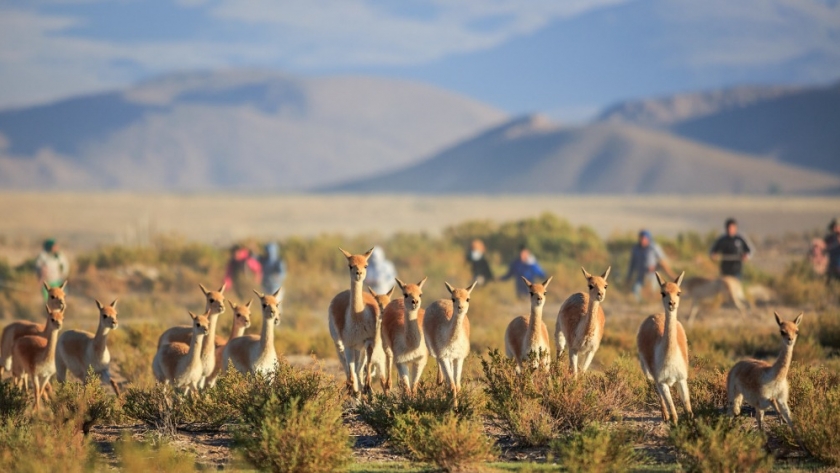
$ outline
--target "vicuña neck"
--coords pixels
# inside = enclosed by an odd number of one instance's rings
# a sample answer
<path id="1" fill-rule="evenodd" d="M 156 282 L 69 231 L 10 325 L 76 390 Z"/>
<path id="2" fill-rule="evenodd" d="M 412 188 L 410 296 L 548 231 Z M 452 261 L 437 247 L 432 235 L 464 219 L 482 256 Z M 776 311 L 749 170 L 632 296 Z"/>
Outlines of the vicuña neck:
<path id="1" fill-rule="evenodd" d="M 678 349 L 677 334 L 677 315 L 678 305 L 672 310 L 666 309 L 664 329 L 665 335 L 664 340 L 666 349 L 665 350 L 666 353 Z"/>
<path id="2" fill-rule="evenodd" d="M 107 337 L 111 330 L 110 328 L 100 324 L 94 337 L 93 342 L 93 346 L 94 352 L 97 356 L 102 354 L 107 347 L 106 343 Z"/>
<path id="3" fill-rule="evenodd" d="M 786 378 L 792 358 L 793 349 L 793 345 L 783 342 L 783 346 L 777 359 L 772 367 L 773 379 Z"/>
<path id="4" fill-rule="evenodd" d="M 261 352 L 265 353 L 269 348 L 273 349 L 274 345 L 274 319 L 263 316 L 262 335 L 260 341 L 260 346 Z"/>
<path id="5" fill-rule="evenodd" d="M 239 337 L 243 336 L 246 329 L 244 325 L 239 325 L 235 321 L 228 340 L 229 341 Z"/>
<path id="6" fill-rule="evenodd" d="M 531 306 L 529 323 L 528 328 L 528 333 L 530 338 L 534 338 L 539 332 L 538 326 L 542 320 L 543 312 L 543 305 L 536 305 L 532 304 Z"/>
<path id="7" fill-rule="evenodd" d="M 47 330 L 47 349 L 44 358 L 46 362 L 50 363 L 54 363 L 55 356 L 58 336 L 59 336 L 59 329 L 55 328 L 56 329 L 51 328 L 48 323 L 46 330 Z"/>
<path id="8" fill-rule="evenodd" d="M 589 300 L 587 311 L 585 317 L 586 329 L 585 333 L 589 333 L 593 330 L 595 323 L 595 315 L 600 307 L 600 302 L 597 298 L 590 295 Z"/>
<path id="9" fill-rule="evenodd" d="M 203 358 L 215 356 L 215 334 L 218 320 L 220 313 L 211 313 L 208 318 L 209 320 L 209 330 L 202 346 L 202 356 Z"/>
<path id="10" fill-rule="evenodd" d="M 353 314 L 358 314 L 362 313 L 365 309 L 365 304 L 363 296 L 363 288 L 364 282 L 351 279 L 350 288 L 350 307 Z"/>
<path id="11" fill-rule="evenodd" d="M 201 366 L 201 351 L 199 348 L 202 344 L 206 336 L 204 333 L 198 332 L 194 332 L 192 339 L 191 337 L 189 352 L 188 351 L 189 361 L 189 365 L 194 368 L 197 366 Z"/>

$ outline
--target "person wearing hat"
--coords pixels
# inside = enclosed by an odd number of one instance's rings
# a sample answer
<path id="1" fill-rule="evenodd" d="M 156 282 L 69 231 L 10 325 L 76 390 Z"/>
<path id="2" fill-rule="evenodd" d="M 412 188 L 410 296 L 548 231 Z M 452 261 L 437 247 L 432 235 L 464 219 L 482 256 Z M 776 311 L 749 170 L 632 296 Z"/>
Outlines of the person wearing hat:
<path id="1" fill-rule="evenodd" d="M 720 262 L 720 270 L 721 276 L 733 276 L 740 279 L 742 275 L 743 263 L 745 261 L 753 255 L 752 245 L 750 245 L 746 238 L 739 234 L 737 221 L 733 218 L 730 218 L 725 221 L 725 233 L 718 238 L 714 243 L 710 251 L 710 256 L 712 260 Z"/>
<path id="2" fill-rule="evenodd" d="M 38 278 L 42 283 L 42 292 L 46 301 L 47 295 L 47 291 L 43 287 L 45 284 L 51 287 L 58 287 L 62 285 L 67 278 L 69 273 L 69 264 L 67 259 L 62 252 L 59 251 L 59 247 L 55 240 L 51 238 L 44 241 L 42 246 L 42 250 L 35 261 L 35 267 Z"/>
<path id="3" fill-rule="evenodd" d="M 840 281 L 840 218 L 833 218 L 828 225 L 829 234 L 824 238 L 825 246 L 825 252 L 828 256 L 828 264 L 826 273 L 827 277 L 827 283 L 831 283 L 833 280 Z"/>
<path id="4" fill-rule="evenodd" d="M 631 256 L 626 279 L 626 283 L 633 281 L 632 291 L 638 301 L 642 302 L 642 292 L 646 281 L 655 293 L 659 288 L 658 283 L 655 277 L 655 272 L 660 265 L 672 278 L 672 272 L 668 266 L 666 257 L 660 246 L 653 241 L 652 234 L 646 230 L 641 230 L 638 235 L 638 242 L 633 247 L 631 251 Z"/>

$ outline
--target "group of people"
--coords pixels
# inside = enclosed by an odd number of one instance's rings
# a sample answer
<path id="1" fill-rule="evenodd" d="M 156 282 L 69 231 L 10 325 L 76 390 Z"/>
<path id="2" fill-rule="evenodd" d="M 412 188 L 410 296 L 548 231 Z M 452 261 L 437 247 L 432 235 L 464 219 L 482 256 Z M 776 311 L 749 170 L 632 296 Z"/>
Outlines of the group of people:
<path id="1" fill-rule="evenodd" d="M 812 241 L 809 257 L 814 271 L 818 274 L 825 275 L 827 283 L 840 282 L 840 218 L 834 218 L 828 223 L 828 233 L 823 239 L 817 238 Z"/>

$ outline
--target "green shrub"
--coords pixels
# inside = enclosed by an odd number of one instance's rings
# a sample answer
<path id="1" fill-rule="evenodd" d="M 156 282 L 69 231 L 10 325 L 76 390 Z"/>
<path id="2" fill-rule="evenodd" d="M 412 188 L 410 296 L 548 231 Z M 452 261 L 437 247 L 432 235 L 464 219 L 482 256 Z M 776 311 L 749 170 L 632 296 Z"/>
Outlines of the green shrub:
<path id="1" fill-rule="evenodd" d="M 634 467 L 642 463 L 644 456 L 638 453 L 632 445 L 640 439 L 638 433 L 626 429 L 612 430 L 594 423 L 589 425 L 582 431 L 569 434 L 565 438 L 556 440 L 551 445 L 551 451 L 557 458 L 560 464 L 570 473 L 598 472 L 607 473 L 617 473 L 629 471 Z"/>
<path id="2" fill-rule="evenodd" d="M 123 412 L 130 418 L 143 422 L 164 434 L 175 435 L 178 425 L 186 421 L 187 417 L 185 413 L 185 400 L 168 384 L 159 383 L 146 387 L 132 387 L 127 390 L 123 406 Z"/>
<path id="3" fill-rule="evenodd" d="M 840 350 L 840 311 L 836 310 L 822 312 L 819 316 L 819 326 L 818 339 L 820 344 L 824 347 Z"/>
<path id="4" fill-rule="evenodd" d="M 195 456 L 187 452 L 179 452 L 165 437 L 157 437 L 141 442 L 134 441 L 128 435 L 124 435 L 115 445 L 115 452 L 118 466 L 120 471 L 131 473 L 168 472 L 189 472 L 197 470 Z"/>
<path id="5" fill-rule="evenodd" d="M 341 420 L 341 410 L 336 402 L 326 402 L 323 398 L 303 403 L 299 399 L 283 400 L 274 395 L 260 409 L 259 418 L 252 416 L 251 420 L 259 420 L 254 424 L 245 424 L 234 431 L 234 436 L 239 449 L 245 460 L 258 469 L 276 472 L 311 473 L 344 471 L 351 460 L 350 435 Z"/>
<path id="6" fill-rule="evenodd" d="M 91 368 L 88 372 L 86 382 L 82 383 L 71 381 L 63 383 L 55 382 L 55 392 L 52 401 L 49 405 L 56 422 L 63 424 L 70 424 L 78 431 L 82 431 L 86 436 L 94 425 L 106 421 L 114 421 L 119 415 L 116 398 L 105 391 L 102 386 L 99 378 Z"/>
<path id="7" fill-rule="evenodd" d="M 9 378 L 0 381 L 0 423 L 4 424 L 8 421 L 18 422 L 23 419 L 29 400 L 29 398 L 24 390 L 15 386 L 11 379 Z"/>
<path id="8" fill-rule="evenodd" d="M 380 435 L 387 436 L 395 423 L 397 416 L 412 412 L 423 414 L 430 414 L 439 419 L 452 412 L 460 419 L 475 419 L 481 412 L 481 407 L 484 401 L 480 391 L 468 383 L 463 386 L 458 398 L 458 406 L 454 408 L 454 402 L 451 392 L 447 386 L 429 382 L 421 382 L 418 386 L 413 395 L 406 395 L 399 389 L 395 390 L 388 394 L 378 393 L 368 398 L 363 398 L 354 409 L 359 418 L 371 427 Z"/>
<path id="9" fill-rule="evenodd" d="M 545 445 L 550 438 L 546 434 L 555 429 L 562 431 L 579 430 L 593 422 L 604 422 L 618 415 L 633 403 L 634 392 L 623 376 L 615 377 L 593 372 L 585 373 L 574 379 L 563 362 L 553 363 L 548 373 L 529 364 L 518 374 L 513 360 L 502 357 L 495 349 L 482 362 L 489 410 L 502 428 L 523 444 L 534 446 Z"/>
<path id="10" fill-rule="evenodd" d="M 38 422 L 16 425 L 9 420 L 0 427 L 0 471 L 20 473 L 33 473 L 52 472 L 73 473 L 92 472 L 97 469 L 98 459 L 95 449 L 82 433 L 70 424 L 56 426 L 46 422 Z"/>
<path id="11" fill-rule="evenodd" d="M 692 409 L 695 415 L 707 415 L 726 412 L 728 401 L 726 377 L 727 373 L 720 367 L 714 364 L 710 359 L 702 357 L 691 357 L 690 362 L 690 374 L 688 382 Z M 678 402 L 676 392 L 673 399 Z"/>
<path id="12" fill-rule="evenodd" d="M 840 436 L 840 373 L 830 371 L 824 367 L 800 367 L 795 365 L 789 375 L 790 392 L 789 405 L 794 424 L 803 444 L 814 457 L 823 462 L 832 465 L 840 465 L 840 444 L 837 440 Z M 786 434 L 790 434 L 790 430 L 782 429 Z M 788 438 L 791 444 L 793 439 Z"/>
<path id="13" fill-rule="evenodd" d="M 391 442 L 400 451 L 407 453 L 412 460 L 433 464 L 445 472 L 462 471 L 484 461 L 490 460 L 496 456 L 495 449 L 492 440 L 483 434 L 483 426 L 477 420 L 463 419 L 451 413 L 445 415 L 441 418 L 429 413 L 411 412 L 397 415 L 390 433 Z"/>
<path id="14" fill-rule="evenodd" d="M 670 440 L 677 449 L 679 462 L 686 472 L 765 472 L 772 470 L 773 458 L 765 450 L 766 439 L 763 433 L 750 429 L 751 422 L 743 418 L 731 418 L 723 416 L 713 416 L 711 417 L 698 417 L 693 420 L 681 420 L 680 424 L 671 430 Z"/>

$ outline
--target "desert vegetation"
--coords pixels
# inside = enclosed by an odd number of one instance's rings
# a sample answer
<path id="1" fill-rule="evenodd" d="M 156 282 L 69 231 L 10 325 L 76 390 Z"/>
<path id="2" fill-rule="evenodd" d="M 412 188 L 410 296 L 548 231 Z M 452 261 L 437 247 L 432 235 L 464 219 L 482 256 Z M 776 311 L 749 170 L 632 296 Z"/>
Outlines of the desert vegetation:
<path id="1" fill-rule="evenodd" d="M 76 254 L 67 289 L 64 328 L 95 332 L 101 314 L 96 301 L 119 299 L 119 329 L 109 333 L 110 378 L 122 393 L 118 398 L 96 369 L 60 384 L 53 377 L 50 397 L 36 413 L 32 397 L 5 377 L 0 383 L 0 471 L 98 471 L 109 468 L 148 472 L 150 456 L 158 469 L 185 471 L 210 467 L 275 471 L 337 471 L 519 469 L 563 468 L 569 471 L 618 471 L 654 469 L 698 471 L 766 471 L 773 468 L 824 468 L 840 464 L 836 439 L 840 434 L 840 312 L 837 288 L 832 292 L 802 261 L 809 234 L 767 238 L 757 243 L 764 253 L 779 260 L 775 270 L 749 266 L 743 281 L 749 300 L 751 287 L 763 287 L 773 298 L 753 301 L 745 316 L 720 297 L 702 303 L 694 325 L 684 327 L 688 345 L 688 386 L 694 418 L 682 415 L 674 428 L 661 422 L 660 399 L 638 365 L 636 331 L 647 315 L 663 311 L 660 294 L 648 294 L 646 303 L 636 304 L 623 280 L 634 235 L 627 233 L 601 239 L 594 231 L 549 215 L 505 223 L 474 221 L 452 226 L 438 235 L 402 232 L 386 238 L 371 234 L 292 237 L 281 240 L 290 271 L 279 324 L 272 331 L 277 360 L 272 369 L 241 372 L 230 368 L 194 396 L 182 396 L 177 387 L 156 383 L 152 367 L 160 335 L 173 325 L 188 322 L 188 310 L 203 315 L 207 302 L 198 284 L 216 288 L 223 278 L 227 249 L 167 235 L 143 246 L 103 246 Z M 516 299 L 511 283 L 493 282 L 469 293 L 470 353 L 463 362 L 462 380 L 456 396 L 450 386 L 437 384 L 438 364 L 432 356 L 411 393 L 398 389 L 351 396 L 329 331 L 328 308 L 333 297 L 347 288 L 347 260 L 337 247 L 365 250 L 378 243 L 395 263 L 402 282 L 428 281 L 422 286 L 423 306 L 453 298 L 443 281 L 470 281 L 463 250 L 474 237 L 484 239 L 496 273 L 527 243 L 552 279 L 544 304 L 549 334 L 562 301 L 587 287 L 580 268 L 611 268 L 609 296 L 602 301 L 606 326 L 589 370 L 573 376 L 567 359 L 531 352 L 526 363 L 504 356 L 505 330 L 513 315 L 530 313 L 530 301 Z M 738 360 L 751 357 L 772 362 L 780 353 L 779 327 L 771 315 L 776 308 L 782 314 L 805 312 L 788 372 L 790 409 L 798 438 L 771 407 L 761 432 L 747 405 L 735 419 L 728 416 L 727 373 Z M 29 260 L 15 265 L 0 257 L 0 325 L 16 320 L 44 322 L 44 306 Z M 692 275 L 714 277 L 717 268 L 704 257 L 714 235 L 689 233 L 659 240 L 674 268 Z M 234 310 L 221 313 L 216 334 L 228 340 Z M 265 313 L 253 307 L 248 334 L 257 336 Z M 249 301 L 227 290 L 225 297 L 238 306 Z M 405 299 L 397 288 L 393 299 Z"/>

